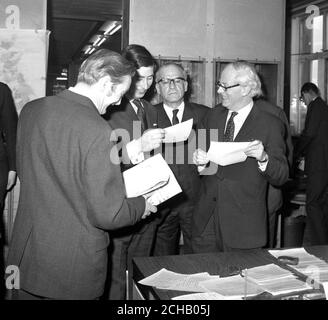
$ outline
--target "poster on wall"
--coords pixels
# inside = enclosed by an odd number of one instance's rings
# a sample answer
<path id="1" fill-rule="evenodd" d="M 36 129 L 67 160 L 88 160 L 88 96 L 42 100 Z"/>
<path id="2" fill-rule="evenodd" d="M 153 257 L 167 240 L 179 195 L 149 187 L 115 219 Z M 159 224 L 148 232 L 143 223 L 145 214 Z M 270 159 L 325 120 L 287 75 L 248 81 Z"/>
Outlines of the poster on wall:
<path id="1" fill-rule="evenodd" d="M 47 55 L 49 36 L 49 31 L 43 30 L 16 30 L 0 29 L 0 80 L 8 85 L 12 91 L 18 114 L 27 102 L 37 98 L 45 96 L 46 81 Z"/>

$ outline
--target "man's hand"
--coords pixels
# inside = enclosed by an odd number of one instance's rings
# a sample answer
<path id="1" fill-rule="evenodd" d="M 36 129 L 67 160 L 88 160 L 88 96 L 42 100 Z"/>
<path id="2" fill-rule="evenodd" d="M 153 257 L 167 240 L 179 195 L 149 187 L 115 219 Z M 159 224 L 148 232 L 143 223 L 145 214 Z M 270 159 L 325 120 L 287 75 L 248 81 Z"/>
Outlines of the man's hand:
<path id="1" fill-rule="evenodd" d="M 193 154 L 193 161 L 195 165 L 200 166 L 206 165 L 209 161 L 208 156 L 207 158 L 207 153 L 201 149 L 196 149 L 194 153 Z"/>
<path id="2" fill-rule="evenodd" d="M 264 147 L 261 141 L 257 140 L 253 140 L 255 141 L 252 141 L 244 151 L 244 152 L 248 157 L 252 157 L 261 162 L 265 161 L 267 158 L 268 157 L 266 152 L 264 151 Z"/>
<path id="3" fill-rule="evenodd" d="M 7 191 L 9 191 L 13 186 L 14 188 L 15 182 L 16 184 L 16 179 L 17 175 L 15 171 L 9 171 L 8 176 Z"/>
<path id="4" fill-rule="evenodd" d="M 143 196 L 145 199 L 145 209 L 144 213 L 142 217 L 142 219 L 145 219 L 147 217 L 153 212 L 153 213 L 157 212 L 157 207 L 151 204 L 148 199 L 149 199 L 149 196 L 145 195 L 147 196 Z"/>
<path id="5" fill-rule="evenodd" d="M 164 129 L 150 129 L 146 131 L 143 134 L 140 139 L 141 147 L 141 151 L 144 152 L 149 152 L 154 149 L 158 148 L 161 144 L 165 136 L 165 132 Z"/>

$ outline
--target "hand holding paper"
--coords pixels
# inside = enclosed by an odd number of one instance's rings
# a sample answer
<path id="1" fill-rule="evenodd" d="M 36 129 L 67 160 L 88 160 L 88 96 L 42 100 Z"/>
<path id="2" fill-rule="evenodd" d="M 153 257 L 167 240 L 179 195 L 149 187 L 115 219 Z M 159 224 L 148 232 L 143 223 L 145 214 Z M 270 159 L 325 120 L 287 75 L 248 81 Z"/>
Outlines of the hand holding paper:
<path id="1" fill-rule="evenodd" d="M 141 145 L 141 151 L 144 152 L 149 152 L 154 149 L 158 148 L 164 139 L 165 133 L 164 129 L 150 129 L 146 131 L 143 134 L 140 139 Z"/>
<path id="2" fill-rule="evenodd" d="M 196 149 L 194 153 L 193 154 L 193 161 L 195 165 L 200 166 L 206 165 L 209 161 L 208 157 L 206 152 L 201 149 Z"/>
<path id="3" fill-rule="evenodd" d="M 259 140 L 255 140 L 251 142 L 250 142 L 246 148 L 245 147 L 244 152 L 248 157 L 252 157 L 259 161 L 263 161 L 264 158 L 266 154 L 264 150 L 264 147 L 261 141 Z"/>

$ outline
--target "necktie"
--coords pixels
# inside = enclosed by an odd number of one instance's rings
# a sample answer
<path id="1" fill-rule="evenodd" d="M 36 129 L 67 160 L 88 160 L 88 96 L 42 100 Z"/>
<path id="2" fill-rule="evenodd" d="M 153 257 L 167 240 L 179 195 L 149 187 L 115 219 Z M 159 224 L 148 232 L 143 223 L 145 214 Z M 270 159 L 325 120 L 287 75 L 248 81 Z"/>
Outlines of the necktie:
<path id="1" fill-rule="evenodd" d="M 177 114 L 179 110 L 180 109 L 177 109 L 173 110 L 172 125 L 178 124 L 179 122 L 179 118 L 178 120 Z"/>
<path id="2" fill-rule="evenodd" d="M 226 129 L 224 134 L 224 138 L 223 141 L 226 142 L 230 142 L 234 140 L 234 130 L 235 128 L 233 118 L 239 113 L 235 112 L 232 112 L 227 124 Z"/>
<path id="3" fill-rule="evenodd" d="M 142 134 L 147 128 L 147 123 L 145 111 L 140 100 L 138 99 L 134 99 L 133 102 L 137 107 L 137 116 L 141 123 L 141 128 Z"/>

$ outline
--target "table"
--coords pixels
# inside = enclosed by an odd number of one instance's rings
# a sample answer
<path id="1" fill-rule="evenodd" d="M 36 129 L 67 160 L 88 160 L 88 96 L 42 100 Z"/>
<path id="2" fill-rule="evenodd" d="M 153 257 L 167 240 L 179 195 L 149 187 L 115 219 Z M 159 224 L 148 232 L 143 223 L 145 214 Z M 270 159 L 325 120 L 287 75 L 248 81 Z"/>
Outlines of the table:
<path id="1" fill-rule="evenodd" d="M 144 299 L 150 299 L 169 300 L 174 297 L 180 295 L 190 293 L 181 291 L 165 290 L 155 288 L 138 284 L 138 281 L 158 271 L 163 268 L 180 273 L 189 274 L 201 272 L 207 272 L 212 275 L 219 275 L 222 277 L 228 276 L 235 271 L 273 263 L 292 271 L 288 266 L 282 264 L 265 249 L 256 249 L 252 250 L 243 250 L 228 252 L 224 252 L 197 254 L 151 257 L 133 258 L 132 272 L 129 276 L 129 282 L 134 284 L 139 292 L 141 293 Z M 308 252 L 328 262 L 328 246 L 316 246 L 314 247 L 304 247 Z M 288 297 L 273 297 L 269 293 L 256 298 L 261 299 L 280 299 Z M 324 299 L 323 289 L 312 290 L 318 296 Z M 305 280 L 305 276 L 298 275 L 300 279 Z M 132 297 L 133 295 L 131 291 L 129 296 Z M 130 290 L 132 290 L 132 286 L 130 286 Z"/>

